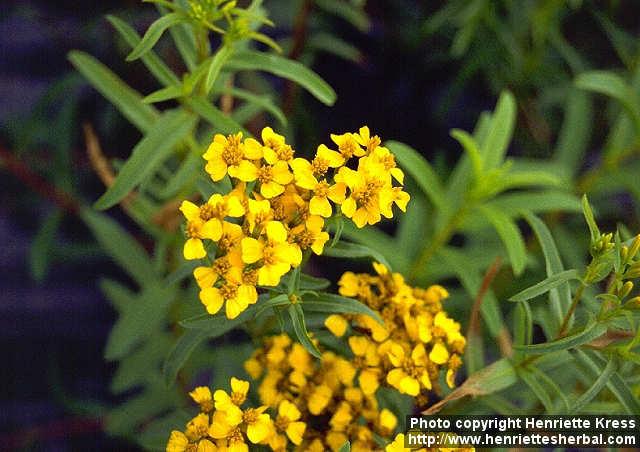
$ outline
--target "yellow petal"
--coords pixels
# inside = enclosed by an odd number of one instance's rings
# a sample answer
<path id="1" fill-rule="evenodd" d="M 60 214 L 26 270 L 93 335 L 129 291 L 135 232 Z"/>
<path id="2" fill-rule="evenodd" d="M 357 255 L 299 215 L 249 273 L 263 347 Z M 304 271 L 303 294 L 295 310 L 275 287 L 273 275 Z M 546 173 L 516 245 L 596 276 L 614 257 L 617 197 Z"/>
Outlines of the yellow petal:
<path id="1" fill-rule="evenodd" d="M 262 243 L 255 239 L 250 237 L 244 237 L 241 242 L 242 258 L 243 262 L 249 264 L 254 263 L 263 258 L 263 249 L 264 247 Z"/>
<path id="2" fill-rule="evenodd" d="M 201 229 L 200 234 L 202 238 L 210 239 L 214 241 L 218 241 L 221 237 L 222 233 L 222 225 L 220 221 L 216 217 L 204 223 Z"/>
<path id="3" fill-rule="evenodd" d="M 405 376 L 399 383 L 399 388 L 400 392 L 416 397 L 420 391 L 420 386 L 417 380 L 409 376 Z"/>
<path id="4" fill-rule="evenodd" d="M 179 209 L 183 214 L 187 220 L 192 220 L 199 217 L 200 208 L 192 202 L 185 200 L 181 204 Z"/>
<path id="5" fill-rule="evenodd" d="M 234 377 L 231 377 L 230 381 L 230 385 L 232 390 L 232 392 L 244 395 L 246 396 L 247 395 L 250 388 L 250 384 L 248 381 L 239 379 Z"/>
<path id="6" fill-rule="evenodd" d="M 365 395 L 373 395 L 377 390 L 379 386 L 379 382 L 377 374 L 375 372 L 368 370 L 363 370 L 360 374 L 358 379 L 359 385 Z"/>
<path id="7" fill-rule="evenodd" d="M 234 319 L 244 311 L 248 306 L 247 301 L 242 299 L 234 298 L 227 300 L 225 307 L 225 312 L 228 319 Z"/>
<path id="8" fill-rule="evenodd" d="M 349 218 L 353 216 L 356 211 L 357 206 L 355 201 L 353 198 L 349 197 L 341 204 L 341 210 L 344 215 Z"/>
<path id="9" fill-rule="evenodd" d="M 271 265 L 266 265 L 260 268 L 258 272 L 258 284 L 264 286 L 277 286 L 279 283 L 282 276 L 288 272 L 290 268 L 290 264 L 283 262 L 279 262 Z"/>
<path id="10" fill-rule="evenodd" d="M 361 228 L 365 226 L 369 220 L 369 216 L 367 210 L 364 208 L 360 208 L 355 211 L 355 212 L 352 217 L 352 219 L 355 224 L 358 228 Z M 348 200 L 347 201 L 341 205 L 343 206 Z"/>
<path id="11" fill-rule="evenodd" d="M 243 160 L 237 167 L 233 167 L 229 168 L 229 174 L 233 177 L 245 182 L 250 182 L 256 180 L 258 175 L 258 169 L 254 164 L 247 160 Z"/>
<path id="12" fill-rule="evenodd" d="M 201 266 L 194 269 L 193 275 L 200 289 L 213 286 L 215 283 L 218 277 L 217 273 L 210 267 Z"/>
<path id="13" fill-rule="evenodd" d="M 447 349 L 441 342 L 437 342 L 433 347 L 429 355 L 429 359 L 433 362 L 437 364 L 442 364 L 446 363 L 449 358 L 449 353 Z"/>
<path id="14" fill-rule="evenodd" d="M 188 260 L 199 259 L 206 257 L 206 252 L 203 244 L 201 240 L 196 238 L 191 238 L 186 241 L 184 246 L 183 251 L 184 258 Z"/>
<path id="15" fill-rule="evenodd" d="M 280 404 L 278 408 L 278 415 L 286 418 L 290 421 L 294 421 L 299 419 L 301 415 L 300 411 L 298 409 L 294 404 L 287 400 L 283 400 Z"/>
<path id="16" fill-rule="evenodd" d="M 268 182 L 260 185 L 260 192 L 265 198 L 270 199 L 276 197 L 284 192 L 284 187 L 278 183 L 272 181 Z"/>
<path id="17" fill-rule="evenodd" d="M 329 202 L 326 197 L 313 196 L 309 203 L 309 212 L 313 215 L 319 215 L 326 218 L 330 217 L 332 214 L 332 208 Z"/>
<path id="18" fill-rule="evenodd" d="M 252 138 L 249 138 L 244 141 L 244 154 L 247 159 L 252 160 L 257 160 L 263 157 L 263 148 L 261 144 L 256 140 Z"/>
<path id="19" fill-rule="evenodd" d="M 269 425 L 269 416 L 265 414 L 259 416 L 259 420 L 258 421 L 247 426 L 247 436 L 250 441 L 255 444 L 259 443 L 265 439 L 270 432 Z"/>
<path id="20" fill-rule="evenodd" d="M 281 243 L 286 242 L 287 238 L 287 231 L 283 224 L 278 221 L 269 221 L 266 226 L 266 230 L 267 236 L 271 241 Z"/>
<path id="21" fill-rule="evenodd" d="M 227 173 L 228 168 L 226 163 L 220 158 L 212 160 L 209 160 L 205 166 L 205 170 L 210 176 L 213 181 L 218 181 L 224 178 Z"/>
<path id="22" fill-rule="evenodd" d="M 338 337 L 342 337 L 345 333 L 348 326 L 347 320 L 342 316 L 338 314 L 332 314 L 327 317 L 324 323 L 325 327 L 333 334 Z"/>
<path id="23" fill-rule="evenodd" d="M 217 447 L 210 441 L 206 439 L 202 439 L 198 444 L 197 448 L 197 452 L 215 452 L 217 451 Z"/>
<path id="24" fill-rule="evenodd" d="M 220 292 L 219 288 L 212 287 L 208 287 L 201 290 L 199 294 L 199 298 L 206 308 L 208 313 L 212 314 L 216 314 L 220 309 L 224 303 L 224 299 Z"/>
<path id="25" fill-rule="evenodd" d="M 337 204 L 340 204 L 344 202 L 346 195 L 346 184 L 338 182 L 329 188 L 327 196 L 330 200 Z"/>
<path id="26" fill-rule="evenodd" d="M 303 422 L 291 422 L 286 429 L 286 433 L 292 443 L 299 446 L 302 442 L 303 436 L 306 429 L 306 424 Z"/>
<path id="27" fill-rule="evenodd" d="M 227 200 L 227 215 L 231 217 L 241 217 L 246 212 L 239 198 L 235 196 L 229 196 Z"/>
<path id="28" fill-rule="evenodd" d="M 242 300 L 248 304 L 253 304 L 257 302 L 258 296 L 257 292 L 255 287 L 250 285 L 243 284 L 238 287 L 238 293 L 237 297 Z"/>

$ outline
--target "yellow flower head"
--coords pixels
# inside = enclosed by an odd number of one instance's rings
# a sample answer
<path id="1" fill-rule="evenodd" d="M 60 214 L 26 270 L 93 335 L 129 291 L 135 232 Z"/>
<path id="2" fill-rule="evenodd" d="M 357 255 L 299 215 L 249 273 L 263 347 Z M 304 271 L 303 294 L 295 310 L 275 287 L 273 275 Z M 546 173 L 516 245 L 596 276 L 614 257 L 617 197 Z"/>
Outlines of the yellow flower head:
<path id="1" fill-rule="evenodd" d="M 211 391 L 208 387 L 197 387 L 193 390 L 189 394 L 194 401 L 200 405 L 200 409 L 204 412 L 210 412 L 213 408 L 213 399 Z"/>
<path id="2" fill-rule="evenodd" d="M 246 284 L 243 280 L 241 271 L 237 267 L 233 267 L 225 276 L 225 282 L 219 287 L 206 287 L 201 290 L 199 294 L 200 299 L 210 314 L 215 314 L 225 305 L 226 316 L 230 319 L 236 318 L 241 313 L 251 304 L 253 304 L 257 301 L 258 297 L 255 286 Z"/>
<path id="3" fill-rule="evenodd" d="M 230 135 L 226 137 L 220 134 L 215 135 L 213 141 L 202 157 L 207 161 L 205 169 L 214 181 L 219 181 L 226 175 L 228 171 L 236 168 L 243 162 L 246 157 L 255 159 L 255 155 L 246 156 L 244 143 L 242 143 L 242 132 L 234 135 Z"/>
<path id="4" fill-rule="evenodd" d="M 189 201 L 183 201 L 180 207 L 181 211 L 187 220 L 185 232 L 188 238 L 184 246 L 184 256 L 187 260 L 204 258 L 206 253 L 202 239 L 208 239 L 215 241 L 219 239 L 222 233 L 222 225 L 219 219 L 208 215 L 208 203 L 200 207 Z"/>

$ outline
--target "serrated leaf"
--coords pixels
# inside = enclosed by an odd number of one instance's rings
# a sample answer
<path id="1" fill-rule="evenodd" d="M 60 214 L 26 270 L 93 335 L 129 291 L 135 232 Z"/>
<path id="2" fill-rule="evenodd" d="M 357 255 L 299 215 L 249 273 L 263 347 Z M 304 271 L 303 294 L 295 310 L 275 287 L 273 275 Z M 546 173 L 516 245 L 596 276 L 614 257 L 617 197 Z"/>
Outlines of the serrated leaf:
<path id="1" fill-rule="evenodd" d="M 151 49 L 158 41 L 164 32 L 167 29 L 180 22 L 186 20 L 183 16 L 177 13 L 170 13 L 162 16 L 151 24 L 141 40 L 127 57 L 126 61 L 134 61 L 142 56 Z"/>
<path id="2" fill-rule="evenodd" d="M 336 98 L 336 93 L 327 83 L 314 72 L 297 62 L 280 56 L 254 51 L 242 51 L 236 53 L 228 59 L 226 67 L 232 71 L 255 70 L 262 70 L 293 81 L 303 87 L 323 103 L 327 105 L 334 105 Z"/>
<path id="3" fill-rule="evenodd" d="M 581 331 L 571 335 L 552 341 L 544 343 L 529 345 L 514 346 L 514 349 L 524 353 L 535 354 L 544 354 L 562 350 L 568 350 L 579 346 L 589 342 L 597 338 L 606 332 L 607 326 L 601 323 L 592 321 Z"/>
<path id="4" fill-rule="evenodd" d="M 287 310 L 292 322 L 294 331 L 299 341 L 309 353 L 318 358 L 322 358 L 320 352 L 310 338 L 306 328 L 305 320 L 303 311 L 299 303 L 295 304 L 291 304 Z"/>
<path id="5" fill-rule="evenodd" d="M 233 47 L 226 45 L 222 45 L 219 49 L 213 56 L 209 65 L 205 82 L 206 93 L 210 92 L 222 68 L 227 61 L 229 57 L 233 54 Z"/>
<path id="6" fill-rule="evenodd" d="M 130 352 L 132 348 L 148 337 L 163 324 L 170 305 L 175 300 L 175 291 L 169 291 L 164 287 L 156 285 L 145 286 L 141 293 L 122 311 L 119 318 L 110 333 L 105 350 L 105 359 L 112 361 L 121 358 Z"/>
<path id="7" fill-rule="evenodd" d="M 367 315 L 375 320 L 382 325 L 385 325 L 379 314 L 371 309 L 367 306 L 359 301 L 354 299 L 328 293 L 319 293 L 317 297 L 306 296 L 301 304 L 303 311 L 307 312 L 332 313 L 357 314 Z"/>
<path id="8" fill-rule="evenodd" d="M 95 88 L 108 100 L 133 124 L 142 132 L 148 131 L 159 117 L 158 111 L 153 107 L 142 102 L 142 96 L 136 91 L 131 88 L 109 69 L 93 57 L 83 52 L 77 51 L 72 51 L 68 53 L 68 58 L 74 66 L 91 84 Z"/>
<path id="9" fill-rule="evenodd" d="M 152 262 L 148 255 L 141 245 L 136 241 L 115 221 L 109 217 L 101 213 L 88 209 L 84 209 L 80 212 L 80 216 L 87 225 L 102 248 L 113 258 L 115 262 L 125 270 L 140 286 L 144 286 L 152 282 L 157 280 L 157 276 L 154 272 Z"/>
<path id="10" fill-rule="evenodd" d="M 149 70 L 160 83 L 167 86 L 179 84 L 179 80 L 172 70 L 152 51 L 149 51 L 141 57 L 142 61 Z M 136 31 L 127 23 L 115 16 L 107 14 L 106 18 L 114 27 L 128 44 L 132 49 L 140 43 L 141 39 Z"/>
<path id="11" fill-rule="evenodd" d="M 502 241 L 505 247 L 515 275 L 517 276 L 521 274 L 525 267 L 526 261 L 526 249 L 522 235 L 514 221 L 507 215 L 501 211 L 485 206 L 480 206 L 480 210 L 495 229 Z"/>
<path id="12" fill-rule="evenodd" d="M 491 119 L 486 138 L 481 143 L 480 152 L 483 157 L 486 170 L 487 169 L 497 168 L 503 163 L 505 155 L 513 133 L 516 117 L 516 103 L 512 94 L 508 91 L 502 91 Z"/>
<path id="13" fill-rule="evenodd" d="M 412 148 L 402 143 L 395 141 L 388 141 L 384 144 L 392 152 L 402 168 L 412 177 L 422 190 L 427 198 L 437 207 L 442 207 L 445 201 L 445 193 L 438 175 L 425 158 Z"/>
<path id="14" fill-rule="evenodd" d="M 578 271 L 573 269 L 557 273 L 526 289 L 509 298 L 510 301 L 523 301 L 531 299 L 543 294 L 551 290 L 570 280 L 580 280 L 580 275 Z"/>
<path id="15" fill-rule="evenodd" d="M 113 206 L 123 199 L 140 183 L 154 172 L 160 164 L 170 156 L 175 146 L 185 138 L 191 131 L 196 123 L 196 119 L 193 115 L 181 110 L 166 112 L 153 126 L 133 150 L 131 155 L 119 172 L 113 184 L 95 203 L 95 208 L 103 210 Z"/>
<path id="16" fill-rule="evenodd" d="M 339 241 L 332 247 L 328 247 L 324 249 L 323 254 L 324 255 L 332 257 L 347 258 L 372 258 L 381 263 L 391 270 L 391 267 L 389 263 L 381 253 L 364 245 L 357 244 L 343 241 Z"/>

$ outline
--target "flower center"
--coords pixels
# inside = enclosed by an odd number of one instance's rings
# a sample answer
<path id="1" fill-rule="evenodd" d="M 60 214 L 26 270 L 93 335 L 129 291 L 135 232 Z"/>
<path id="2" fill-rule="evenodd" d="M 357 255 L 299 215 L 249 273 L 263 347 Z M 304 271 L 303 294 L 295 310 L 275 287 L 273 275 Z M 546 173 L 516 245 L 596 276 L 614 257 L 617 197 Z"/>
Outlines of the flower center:
<path id="1" fill-rule="evenodd" d="M 207 221 L 215 217 L 215 211 L 214 207 L 207 203 L 206 203 L 200 207 L 199 212 L 199 216 L 203 221 Z"/>
<path id="2" fill-rule="evenodd" d="M 227 300 L 232 299 L 236 297 L 238 292 L 238 286 L 235 284 L 228 282 L 226 283 L 220 287 L 220 292 L 224 299 Z"/>
<path id="3" fill-rule="evenodd" d="M 231 445 L 237 443 L 244 443 L 244 439 L 241 431 L 240 428 L 236 427 L 227 437 L 229 445 Z"/>
<path id="4" fill-rule="evenodd" d="M 275 421 L 275 426 L 277 430 L 285 432 L 288 427 L 290 423 L 290 420 L 286 417 L 282 416 L 278 416 Z"/>
<path id="5" fill-rule="evenodd" d="M 315 157 L 312 162 L 312 166 L 313 174 L 317 177 L 324 176 L 328 170 L 329 166 L 329 162 L 325 159 L 319 157 Z"/>
<path id="6" fill-rule="evenodd" d="M 237 135 L 230 135 L 227 137 L 227 141 L 222 153 L 222 158 L 228 166 L 237 165 L 241 162 L 243 157 L 243 153 L 241 147 L 241 136 Z"/>
<path id="7" fill-rule="evenodd" d="M 246 395 L 240 392 L 232 392 L 230 397 L 232 402 L 237 406 L 241 406 L 244 402 L 246 399 Z"/>
<path id="8" fill-rule="evenodd" d="M 186 227 L 185 232 L 188 238 L 199 238 L 199 234 L 200 224 L 197 222 L 189 221 L 191 222 L 188 222 Z"/>
<path id="9" fill-rule="evenodd" d="M 262 167 L 258 170 L 258 174 L 257 178 L 260 183 L 263 184 L 270 182 L 273 178 L 273 172 L 272 167 L 267 165 Z"/>
<path id="10" fill-rule="evenodd" d="M 369 205 L 373 201 L 374 201 L 382 185 L 382 183 L 378 181 L 369 181 L 364 187 L 354 191 L 352 194 L 352 196 L 356 201 L 360 207 Z"/>
<path id="11" fill-rule="evenodd" d="M 276 263 L 277 261 L 274 246 L 270 244 L 268 244 L 263 250 L 263 260 L 265 265 L 272 265 Z"/>
<path id="12" fill-rule="evenodd" d="M 243 273 L 243 281 L 245 284 L 254 286 L 257 284 L 258 278 L 258 273 L 256 269 L 253 269 L 249 270 L 245 270 Z"/>
<path id="13" fill-rule="evenodd" d="M 308 248 L 314 243 L 315 239 L 314 235 L 311 231 L 303 230 L 294 235 L 293 242 L 299 245 L 302 250 L 304 250 Z"/>
<path id="14" fill-rule="evenodd" d="M 329 188 L 329 184 L 327 182 L 323 180 L 317 184 L 314 190 L 314 195 L 318 197 L 326 197 L 328 193 Z"/>
<path id="15" fill-rule="evenodd" d="M 257 422 L 259 414 L 254 408 L 249 408 L 243 412 L 243 421 L 247 424 L 252 424 L 256 422 Z"/>
<path id="16" fill-rule="evenodd" d="M 231 267 L 231 265 L 227 258 L 223 257 L 219 258 L 214 261 L 212 267 L 215 273 L 219 275 L 223 275 L 227 273 Z"/>
<path id="17" fill-rule="evenodd" d="M 344 139 L 340 144 L 338 148 L 340 153 L 346 158 L 348 159 L 352 157 L 358 149 L 359 145 L 357 143 L 354 139 Z"/>
<path id="18" fill-rule="evenodd" d="M 372 151 L 381 144 L 381 139 L 376 135 L 374 135 L 374 136 L 370 138 L 367 144 L 367 150 L 369 154 Z"/>

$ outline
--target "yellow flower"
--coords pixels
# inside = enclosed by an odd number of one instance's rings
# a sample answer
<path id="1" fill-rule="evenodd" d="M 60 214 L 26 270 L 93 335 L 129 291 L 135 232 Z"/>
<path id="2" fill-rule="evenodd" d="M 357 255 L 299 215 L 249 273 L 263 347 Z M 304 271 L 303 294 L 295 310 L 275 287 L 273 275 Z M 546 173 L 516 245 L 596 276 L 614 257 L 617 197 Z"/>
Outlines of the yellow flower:
<path id="1" fill-rule="evenodd" d="M 344 182 L 350 190 L 349 195 L 341 205 L 342 213 L 349 218 L 351 218 L 358 228 L 362 228 L 366 224 L 375 224 L 381 220 L 380 196 L 381 191 L 392 189 L 386 186 L 384 180 L 379 177 L 360 170 L 356 171 L 346 167 L 342 167 L 336 177 L 337 182 Z"/>
<path id="2" fill-rule="evenodd" d="M 367 154 L 371 153 L 379 146 L 381 142 L 380 138 L 376 135 L 371 136 L 369 128 L 366 126 L 362 126 L 357 134 L 353 134 L 354 138 L 358 143 L 366 148 Z"/>
<path id="3" fill-rule="evenodd" d="M 359 157 L 365 155 L 365 151 L 361 147 L 357 139 L 355 134 L 349 133 L 345 133 L 340 135 L 335 134 L 331 134 L 330 136 L 332 140 L 338 147 L 339 152 L 345 159 L 349 159 L 354 156 Z"/>
<path id="4" fill-rule="evenodd" d="M 234 268 L 242 270 L 244 266 L 239 252 L 231 252 L 225 256 L 221 256 L 214 260 L 211 266 L 200 266 L 194 269 L 193 275 L 200 289 L 208 288 L 214 286 L 217 281 L 222 278 L 226 278 L 230 274 Z M 223 232 L 222 241 L 225 237 L 225 233 Z M 230 225 L 232 224 L 224 222 L 224 225 Z M 241 229 L 240 231 L 240 237 L 242 237 Z M 223 225 L 223 231 L 226 229 Z"/>
<path id="5" fill-rule="evenodd" d="M 202 413 L 200 413 L 188 422 L 186 426 L 186 435 L 190 440 L 195 441 L 207 435 L 209 427 L 209 415 Z"/>
<path id="6" fill-rule="evenodd" d="M 437 342 L 433 347 L 429 355 L 429 359 L 433 362 L 437 364 L 442 364 L 446 363 L 449 358 L 449 353 L 447 349 L 441 342 Z"/>
<path id="7" fill-rule="evenodd" d="M 287 242 L 287 231 L 281 222 L 275 221 L 269 221 L 266 225 L 266 240 L 261 237 L 259 240 L 248 236 L 241 241 L 243 261 L 248 264 L 252 264 L 260 261 L 258 273 L 258 281 L 259 285 L 268 286 L 277 286 L 281 277 L 289 271 L 292 266 L 298 266 L 302 259 L 302 254 L 299 247 Z"/>
<path id="8" fill-rule="evenodd" d="M 371 167 L 376 166 L 380 166 L 372 171 L 387 172 L 396 180 L 401 184 L 403 184 L 404 178 L 404 174 L 402 170 L 396 166 L 395 156 L 385 147 L 378 146 L 373 148 L 369 155 L 360 159 L 360 164 Z"/>
<path id="9" fill-rule="evenodd" d="M 202 207 L 199 207 L 189 201 L 183 201 L 180 207 L 181 211 L 187 220 L 186 233 L 188 239 L 185 243 L 183 251 L 184 257 L 188 260 L 204 258 L 206 254 L 202 240 L 209 239 L 216 241 L 219 239 L 222 233 L 222 225 L 219 219 L 208 216 L 208 204 Z"/>
<path id="10" fill-rule="evenodd" d="M 278 408 L 278 416 L 275 421 L 275 425 L 278 430 L 286 432 L 287 435 L 293 444 L 298 445 L 302 443 L 303 436 L 306 429 L 306 423 L 299 421 L 301 414 L 297 407 L 292 403 L 287 400 L 282 400 Z"/>
<path id="11" fill-rule="evenodd" d="M 351 405 L 345 401 L 344 401 L 339 404 L 337 409 L 334 413 L 329 422 L 333 430 L 338 431 L 345 431 L 354 418 L 351 411 Z"/>
<path id="12" fill-rule="evenodd" d="M 310 413 L 314 415 L 319 415 L 327 406 L 333 395 L 331 390 L 328 386 L 323 384 L 316 387 L 309 397 L 308 402 L 308 408 Z"/>
<path id="13" fill-rule="evenodd" d="M 261 137 L 264 144 L 263 153 L 264 151 L 264 158 L 269 164 L 274 164 L 278 161 L 282 161 L 287 162 L 293 159 L 294 152 L 290 145 L 286 144 L 284 136 L 275 133 L 271 127 L 265 127 L 261 133 Z"/>
<path id="14" fill-rule="evenodd" d="M 234 319 L 248 307 L 248 305 L 253 304 L 257 301 L 258 297 L 255 286 L 244 283 L 242 279 L 242 273 L 237 267 L 233 267 L 226 275 L 224 283 L 219 287 L 206 287 L 201 290 L 199 294 L 199 298 L 210 314 L 216 314 L 224 304 L 227 318 Z"/>
<path id="15" fill-rule="evenodd" d="M 168 442 L 166 448 L 166 452 L 185 452 L 189 444 L 189 440 L 186 435 L 182 432 L 174 430 L 172 431 Z"/>
<path id="16" fill-rule="evenodd" d="M 401 392 L 413 396 L 417 396 L 420 392 L 421 386 L 426 389 L 431 389 L 431 382 L 427 370 L 427 358 L 424 346 L 422 343 L 415 346 L 410 356 L 406 356 L 403 347 L 397 344 L 393 344 L 388 354 L 389 359 L 395 368 L 390 371 L 387 376 L 387 382 Z"/>
<path id="17" fill-rule="evenodd" d="M 328 316 L 325 320 L 324 324 L 327 329 L 333 334 L 338 337 L 342 337 L 345 333 L 348 327 L 348 323 L 346 319 L 341 315 L 337 314 L 333 314 Z"/>
<path id="18" fill-rule="evenodd" d="M 289 234 L 290 241 L 299 246 L 299 248 L 303 251 L 309 248 L 317 255 L 321 255 L 323 251 L 325 243 L 329 240 L 329 234 L 325 231 L 323 231 L 324 221 L 322 217 L 315 215 L 310 215 L 304 223 L 292 228 Z"/>
<path id="19" fill-rule="evenodd" d="M 205 168 L 206 172 L 210 174 L 212 180 L 217 181 L 221 180 L 227 173 L 232 171 L 236 168 L 243 162 L 245 158 L 254 159 L 259 158 L 263 155 L 258 155 L 254 153 L 245 154 L 245 146 L 242 142 L 242 133 L 225 137 L 219 133 L 215 135 L 213 141 L 202 157 L 207 161 Z"/>
<path id="20" fill-rule="evenodd" d="M 209 388 L 201 386 L 202 387 L 197 387 L 192 391 L 189 394 L 194 401 L 200 405 L 201 411 L 206 412 L 210 412 L 213 408 L 213 400 L 211 392 Z"/>
<path id="21" fill-rule="evenodd" d="M 382 431 L 386 436 L 395 430 L 398 422 L 397 417 L 388 409 L 385 408 L 380 411 L 378 422 L 378 424 Z"/>
<path id="22" fill-rule="evenodd" d="M 291 182 L 294 176 L 289 170 L 287 162 L 278 159 L 273 165 L 269 164 L 257 166 L 250 162 L 245 160 L 230 174 L 244 182 L 258 181 L 261 195 L 268 199 L 275 197 L 283 193 L 285 189 L 284 186 Z"/>
<path id="23" fill-rule="evenodd" d="M 360 368 L 360 373 L 358 379 L 359 385 L 365 395 L 370 395 L 375 393 L 379 387 L 380 361 L 376 346 L 364 336 L 351 336 L 348 340 L 351 349 L 355 356 L 354 361 L 355 367 Z"/>
<path id="24" fill-rule="evenodd" d="M 197 447 L 196 452 L 217 452 L 219 448 L 210 441 L 206 439 L 201 439 L 203 440 L 200 440 Z"/>

